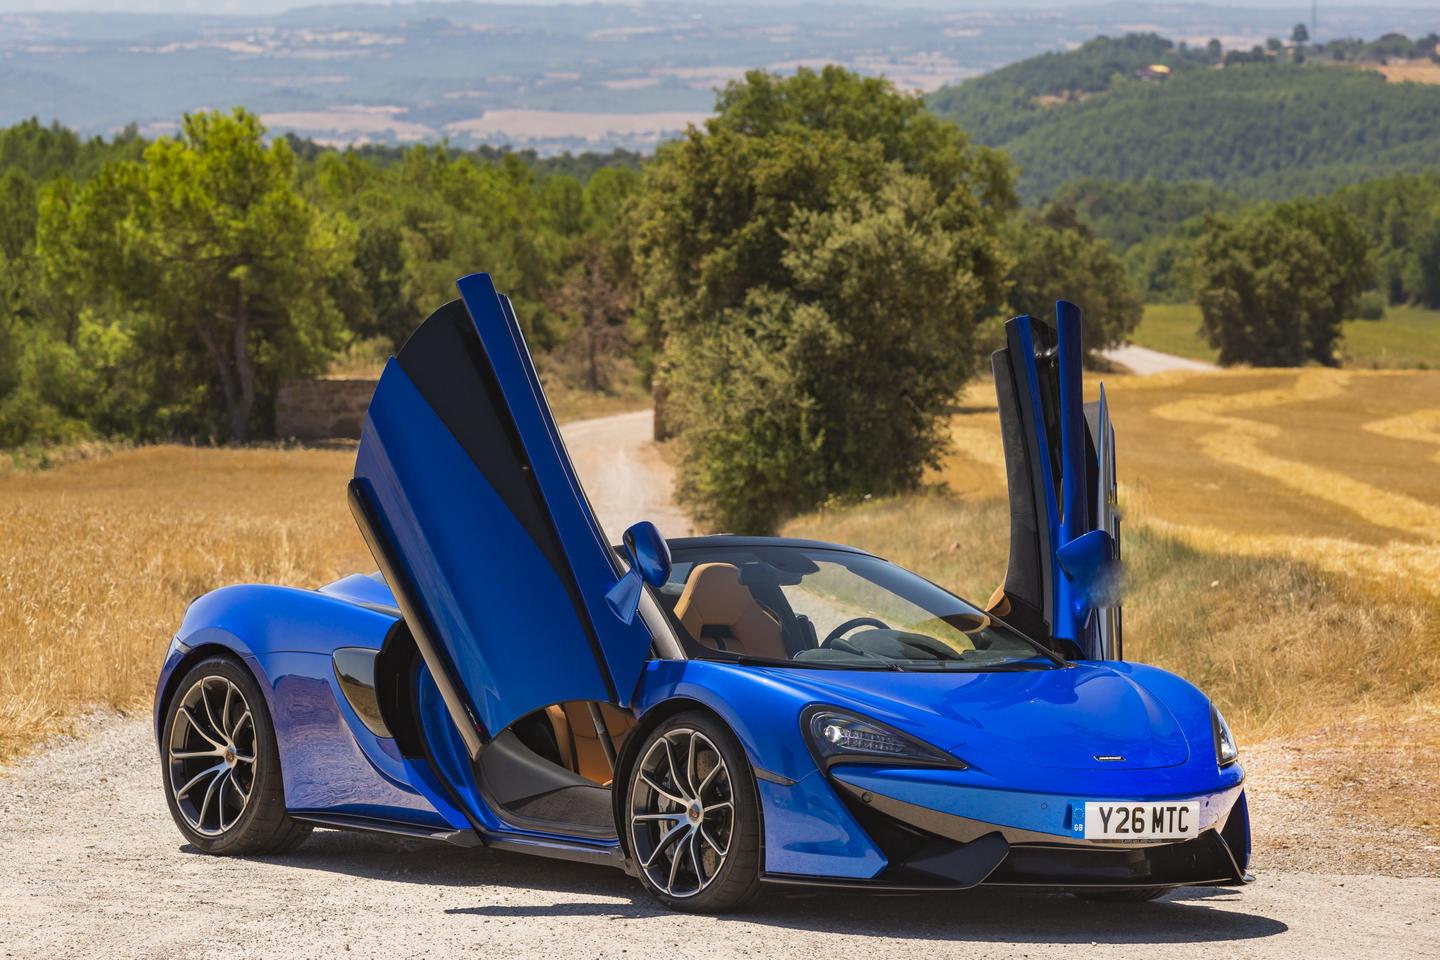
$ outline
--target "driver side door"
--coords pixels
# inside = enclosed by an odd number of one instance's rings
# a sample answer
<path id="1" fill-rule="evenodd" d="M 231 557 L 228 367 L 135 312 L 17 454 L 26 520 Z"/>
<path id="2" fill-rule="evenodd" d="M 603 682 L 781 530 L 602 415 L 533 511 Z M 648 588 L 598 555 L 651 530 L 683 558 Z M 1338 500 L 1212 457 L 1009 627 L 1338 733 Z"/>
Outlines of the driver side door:
<path id="1" fill-rule="evenodd" d="M 511 305 L 484 273 L 459 280 L 460 298 L 439 308 L 418 328 L 385 367 L 366 416 L 350 489 L 352 510 L 393 592 L 450 718 L 472 762 L 491 739 L 521 717 L 561 701 L 598 701 L 628 706 L 653 639 L 642 618 L 620 619 L 605 602 L 622 572 L 581 487 L 549 407 Z"/>

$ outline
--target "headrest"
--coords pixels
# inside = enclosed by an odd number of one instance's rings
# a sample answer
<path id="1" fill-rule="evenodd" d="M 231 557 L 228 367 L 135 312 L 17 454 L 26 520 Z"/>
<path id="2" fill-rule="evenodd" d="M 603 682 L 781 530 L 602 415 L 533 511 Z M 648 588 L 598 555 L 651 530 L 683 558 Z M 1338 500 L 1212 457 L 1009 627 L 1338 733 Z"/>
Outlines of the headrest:
<path id="1" fill-rule="evenodd" d="M 731 626 L 738 622 L 755 603 L 753 596 L 742 582 L 739 568 L 733 564 L 721 562 L 707 562 L 694 566 L 681 598 L 677 603 L 677 613 L 683 618 L 693 616 L 708 624 Z"/>

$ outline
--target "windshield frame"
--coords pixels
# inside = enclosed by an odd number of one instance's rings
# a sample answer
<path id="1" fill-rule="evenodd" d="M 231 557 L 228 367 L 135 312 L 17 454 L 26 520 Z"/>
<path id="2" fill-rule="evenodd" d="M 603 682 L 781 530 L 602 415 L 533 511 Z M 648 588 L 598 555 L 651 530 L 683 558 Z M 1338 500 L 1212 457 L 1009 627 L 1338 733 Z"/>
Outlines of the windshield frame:
<path id="1" fill-rule="evenodd" d="M 978 661 L 960 665 L 960 661 L 936 661 L 936 666 L 926 666 L 916 661 L 900 661 L 886 658 L 842 660 L 775 658 L 728 651 L 699 642 L 674 613 L 676 598 L 663 595 L 661 589 L 647 586 L 680 648 L 684 659 L 792 669 L 927 673 L 966 673 L 1011 672 L 1068 667 L 1070 662 L 1038 640 L 1001 618 L 918 573 L 878 556 L 850 547 L 816 541 L 719 536 L 690 538 L 670 542 L 674 565 L 721 561 L 738 553 L 783 549 L 836 554 L 837 558 L 861 558 L 888 566 L 901 575 L 912 578 L 977 613 L 1030 648 L 1032 656 L 986 662 Z M 886 591 L 890 588 L 850 569 L 851 573 Z M 911 599 L 898 594 L 903 601 L 914 603 Z M 836 561 L 849 569 L 842 559 Z"/>

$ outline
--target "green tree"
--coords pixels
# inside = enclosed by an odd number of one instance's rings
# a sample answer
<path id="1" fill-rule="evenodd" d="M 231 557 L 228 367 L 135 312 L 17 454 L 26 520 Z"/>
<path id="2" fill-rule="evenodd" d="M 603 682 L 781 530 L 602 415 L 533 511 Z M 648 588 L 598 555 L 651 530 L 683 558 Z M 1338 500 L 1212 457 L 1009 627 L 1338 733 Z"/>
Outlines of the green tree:
<path id="1" fill-rule="evenodd" d="M 563 338 L 556 348 L 562 359 L 576 360 L 581 370 L 581 386 L 590 391 L 612 391 L 615 367 L 632 349 L 629 327 L 635 296 L 635 280 L 630 257 L 627 213 L 631 200 L 640 188 L 640 174 L 629 169 L 611 168 L 597 171 L 579 194 L 577 207 L 569 214 L 575 234 L 572 262 L 550 294 L 549 303 L 564 325 Z"/>
<path id="2" fill-rule="evenodd" d="M 1296 24 L 1292 31 L 1291 41 L 1298 45 L 1303 45 L 1309 41 L 1309 31 L 1303 22 Z"/>
<path id="3" fill-rule="evenodd" d="M 1356 217 L 1368 234 L 1376 259 L 1378 284 L 1390 303 L 1418 302 L 1431 307 L 1440 307 L 1440 293 L 1431 277 L 1440 270 L 1434 239 L 1440 214 L 1440 173 L 1432 172 L 1417 174 L 1400 174 L 1374 179 L 1337 190 L 1334 200 Z"/>
<path id="4" fill-rule="evenodd" d="M 0 447 L 73 441 L 91 436 L 88 414 L 96 400 L 106 399 L 94 389 L 103 378 L 104 360 L 93 350 L 105 345 L 94 336 L 95 326 L 88 317 L 67 317 L 65 297 L 57 296 L 35 251 L 39 193 L 23 165 L 16 163 L 0 179 Z"/>
<path id="5" fill-rule="evenodd" d="M 1440 309 L 1440 203 L 1430 208 L 1426 220 L 1417 232 L 1413 246 L 1413 255 L 1407 267 L 1407 286 L 1413 291 L 1415 298 L 1422 304 L 1433 309 Z"/>
<path id="6" fill-rule="evenodd" d="M 517 155 L 506 154 L 493 164 L 457 154 L 444 148 L 417 146 L 405 150 L 397 163 L 378 167 L 357 151 L 322 155 L 318 163 L 314 190 L 320 206 L 340 213 L 355 226 L 356 264 L 364 294 L 353 313 L 356 331 L 365 336 L 383 336 L 398 344 L 440 303 L 455 296 L 454 279 L 480 269 L 490 273 L 514 299 L 520 322 L 538 349 L 552 348 L 561 334 L 548 295 L 568 266 L 581 217 L 582 189 L 574 178 L 558 175 L 539 180 Z"/>
<path id="7" fill-rule="evenodd" d="M 42 209 L 39 248 L 58 280 L 125 324 L 110 337 L 138 345 L 134 358 L 152 363 L 147 387 L 156 389 L 156 402 L 215 425 L 235 441 L 251 437 L 259 398 L 270 395 L 277 378 L 316 372 L 344 336 L 335 291 L 349 282 L 349 238 L 343 228 L 304 199 L 297 188 L 296 159 L 284 140 L 266 146 L 258 119 L 240 109 L 233 114 L 203 113 L 186 116 L 179 138 L 158 140 L 145 149 L 142 161 L 113 163 L 78 189 L 57 188 Z M 209 416 L 216 405 L 223 411 L 223 421 Z"/>
<path id="8" fill-rule="evenodd" d="M 1052 317 L 1055 300 L 1066 299 L 1078 304 L 1083 314 L 1086 355 L 1119 344 L 1137 327 L 1142 315 L 1142 305 L 1123 261 L 1113 253 L 1108 243 L 1098 238 L 1078 219 L 1073 209 L 1053 203 L 1038 214 L 1016 221 L 1006 230 L 1007 250 L 1015 261 L 1009 275 L 1010 289 L 1008 296 L 1010 312 L 1041 317 Z"/>
<path id="9" fill-rule="evenodd" d="M 107 163 L 128 159 L 138 159 L 146 144 L 131 124 L 108 142 L 96 136 L 84 141 L 74 132 L 56 123 L 44 127 L 35 117 L 0 130 L 0 169 L 18 168 L 39 183 L 63 176 L 79 179 L 87 179 Z"/>
<path id="10" fill-rule="evenodd" d="M 1127 251 L 1124 258 L 1127 271 L 1134 282 L 1140 299 L 1145 303 L 1177 303 L 1190 302 L 1193 298 L 1187 266 L 1194 237 L 1203 229 L 1203 219 L 1197 217 L 1163 235 L 1138 244 Z"/>
<path id="11" fill-rule="evenodd" d="M 929 115 L 918 98 L 899 93 L 887 83 L 830 67 L 784 79 L 755 71 L 720 94 L 718 116 L 656 152 L 637 211 L 634 250 L 648 334 L 660 357 L 655 380 L 688 454 L 682 459 L 680 492 L 704 524 L 740 532 L 771 532 L 784 518 L 836 496 L 882 494 L 914 485 L 945 444 L 943 414 L 974 365 L 973 335 L 976 318 L 1000 302 L 1007 264 L 999 242 L 999 228 L 1014 206 L 1011 169 L 1001 156 L 970 144 L 960 130 Z"/>
<path id="12" fill-rule="evenodd" d="M 1222 364 L 1246 363 L 1265 366 L 1294 366 L 1313 361 L 1333 366 L 1341 321 L 1354 314 L 1360 294 L 1373 285 L 1374 272 L 1367 239 L 1356 219 L 1330 200 L 1300 200 L 1254 209 L 1238 218 L 1208 217 L 1193 253 L 1194 286 L 1206 333 Z"/>
<path id="13" fill-rule="evenodd" d="M 401 341 L 436 304 L 454 295 L 454 278 L 477 269 L 489 270 L 511 294 L 535 348 L 595 362 L 547 364 L 547 372 L 610 387 L 633 375 L 629 304 L 635 297 L 624 215 L 639 184 L 638 155 L 622 151 L 541 159 L 528 150 L 367 147 L 338 151 L 290 136 L 277 151 L 242 131 L 230 145 L 207 118 L 179 141 L 151 147 L 130 129 L 106 141 L 30 120 L 0 130 L 0 446 L 64 441 L 99 435 L 144 439 L 238 435 L 228 404 L 251 407 L 246 429 L 262 432 L 270 410 L 266 398 L 278 377 L 317 370 L 336 342 L 358 334 L 363 354 Z M 230 305 L 235 292 L 245 292 L 245 354 L 235 353 L 233 321 L 193 310 Z M 253 390 L 247 400 L 243 362 L 248 355 Z"/>
<path id="14" fill-rule="evenodd" d="M 1204 212 L 1213 211 L 1227 196 L 1207 181 L 1165 181 L 1150 177 L 1139 180 L 1107 180 L 1087 177 L 1064 182 L 1057 190 L 1051 202 L 1074 209 L 1078 217 L 1097 234 L 1123 250 L 1143 241 L 1163 234 L 1178 223 Z"/>
<path id="15" fill-rule="evenodd" d="M 12 260 L 27 254 L 33 246 L 37 219 L 37 194 L 33 180 L 19 166 L 11 166 L 0 177 L 0 254 Z"/>

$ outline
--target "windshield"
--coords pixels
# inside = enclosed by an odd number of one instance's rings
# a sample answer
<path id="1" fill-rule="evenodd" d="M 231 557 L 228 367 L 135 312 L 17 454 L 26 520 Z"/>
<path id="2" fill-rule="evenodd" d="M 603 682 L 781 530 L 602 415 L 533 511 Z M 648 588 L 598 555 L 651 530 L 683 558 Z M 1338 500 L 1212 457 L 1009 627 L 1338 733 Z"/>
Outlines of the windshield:
<path id="1" fill-rule="evenodd" d="M 703 546 L 675 550 L 670 578 L 659 591 L 662 607 L 669 613 L 691 657 L 782 665 L 855 669 L 950 670 L 1038 669 L 1061 663 L 1033 641 L 970 604 L 918 576 L 878 558 L 830 548 L 791 545 Z"/>

